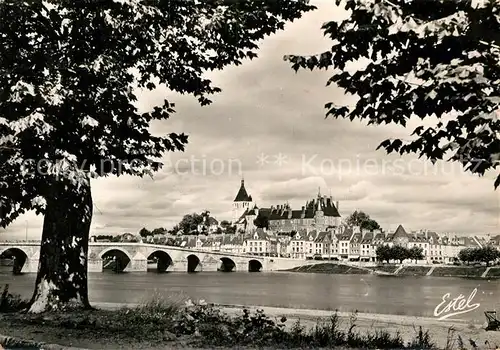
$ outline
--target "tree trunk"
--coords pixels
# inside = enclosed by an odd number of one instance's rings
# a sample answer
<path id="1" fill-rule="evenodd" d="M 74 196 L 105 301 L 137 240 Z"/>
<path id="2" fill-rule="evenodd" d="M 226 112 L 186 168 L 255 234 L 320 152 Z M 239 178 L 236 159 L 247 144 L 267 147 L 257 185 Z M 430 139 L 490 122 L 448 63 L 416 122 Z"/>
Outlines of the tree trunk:
<path id="1" fill-rule="evenodd" d="M 78 186 L 67 181 L 56 181 L 51 184 L 46 199 L 46 208 L 44 219 L 38 270 L 34 293 L 30 303 L 29 313 L 38 313 L 58 309 L 69 305 L 87 308 L 91 308 L 88 298 L 87 269 L 88 244 L 93 205 L 89 179 L 87 178 L 84 184 Z"/>

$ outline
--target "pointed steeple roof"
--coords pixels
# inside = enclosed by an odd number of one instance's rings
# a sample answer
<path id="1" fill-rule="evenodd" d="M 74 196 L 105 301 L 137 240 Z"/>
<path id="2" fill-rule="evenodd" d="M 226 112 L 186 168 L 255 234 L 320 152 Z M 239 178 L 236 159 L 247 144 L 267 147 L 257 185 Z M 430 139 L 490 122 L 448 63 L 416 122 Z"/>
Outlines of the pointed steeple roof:
<path id="1" fill-rule="evenodd" d="M 407 237 L 408 235 L 406 231 L 404 229 L 402 225 L 399 225 L 396 230 L 393 236 L 393 238 L 400 237 Z"/>
<path id="2" fill-rule="evenodd" d="M 252 200 L 251 196 L 249 196 L 245 188 L 244 183 L 244 179 L 242 179 L 240 188 L 234 200 L 234 202 L 251 202 Z"/>

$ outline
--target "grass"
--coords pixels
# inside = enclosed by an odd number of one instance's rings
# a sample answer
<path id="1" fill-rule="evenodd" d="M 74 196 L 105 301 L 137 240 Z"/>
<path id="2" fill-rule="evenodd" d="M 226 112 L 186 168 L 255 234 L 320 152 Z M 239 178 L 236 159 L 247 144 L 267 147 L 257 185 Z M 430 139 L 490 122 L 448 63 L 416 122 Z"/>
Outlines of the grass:
<path id="1" fill-rule="evenodd" d="M 10 294 L 7 286 L 2 294 L 0 311 L 6 320 L 12 323 L 13 327 L 33 327 L 47 335 L 58 331 L 64 334 L 71 334 L 72 339 L 103 339 L 111 345 L 118 339 L 133 344 L 147 344 L 151 346 L 165 346 L 181 339 L 191 346 L 202 348 L 227 347 L 278 348 L 286 349 L 299 348 L 409 349 L 437 349 L 428 331 L 421 328 L 416 329 L 414 338 L 405 342 L 399 333 L 392 334 L 384 330 L 357 332 L 356 327 L 357 313 L 353 313 L 348 321 L 347 327 L 342 328 L 340 318 L 335 311 L 328 320 L 318 321 L 314 327 L 304 327 L 298 319 L 291 327 L 286 325 L 287 318 L 272 319 L 259 310 L 253 313 L 245 308 L 240 316 L 230 316 L 224 313 L 218 308 L 203 302 L 196 304 L 181 297 L 177 299 L 165 299 L 156 294 L 135 308 L 124 308 L 116 311 L 104 310 L 91 310 L 68 312 L 52 312 L 38 315 L 34 315 L 18 312 L 26 308 L 27 303 L 18 296 Z M 446 350 L 465 349 L 464 341 L 450 330 Z"/>
<path id="2" fill-rule="evenodd" d="M 368 274 L 369 271 L 341 264 L 321 263 L 322 264 L 309 265 L 305 265 L 293 268 L 285 271 L 298 272 L 336 274 Z M 431 276 L 438 277 L 459 277 L 480 278 L 486 270 L 486 267 L 460 266 L 436 266 Z M 427 266 L 406 266 L 401 269 L 397 276 L 425 276 L 431 267 Z M 380 264 L 372 269 L 382 272 L 394 273 L 399 265 L 389 264 L 384 265 Z M 500 268 L 491 268 L 488 273 L 487 278 L 500 278 Z"/>
<path id="3" fill-rule="evenodd" d="M 16 312 L 21 310 L 27 308 L 29 302 L 22 300 L 20 296 L 9 293 L 9 286 L 7 283 L 4 287 L 2 292 L 0 296 L 0 312 L 5 313 Z"/>
<path id="4" fill-rule="evenodd" d="M 401 270 L 398 274 L 398 275 L 405 276 L 424 276 L 428 273 L 431 268 L 432 267 L 422 266 L 406 266 L 401 269 Z"/>
<path id="5" fill-rule="evenodd" d="M 395 272 L 399 265 L 389 264 L 391 265 L 387 264 L 389 265 L 378 265 L 374 268 L 375 270 L 384 272 L 393 273 Z"/>
<path id="6" fill-rule="evenodd" d="M 349 266 L 340 264 L 326 263 L 318 263 L 320 264 L 308 265 L 300 266 L 287 271 L 298 272 L 316 273 L 335 274 L 368 274 L 369 272 L 365 270 L 354 267 Z"/>
<path id="7" fill-rule="evenodd" d="M 486 271 L 486 267 L 465 267 L 467 266 L 454 267 L 438 266 L 433 270 L 432 276 L 438 277 L 479 277 Z"/>
<path id="8" fill-rule="evenodd" d="M 495 267 L 491 268 L 488 272 L 487 276 L 485 277 L 500 277 L 500 268 L 498 267 Z"/>

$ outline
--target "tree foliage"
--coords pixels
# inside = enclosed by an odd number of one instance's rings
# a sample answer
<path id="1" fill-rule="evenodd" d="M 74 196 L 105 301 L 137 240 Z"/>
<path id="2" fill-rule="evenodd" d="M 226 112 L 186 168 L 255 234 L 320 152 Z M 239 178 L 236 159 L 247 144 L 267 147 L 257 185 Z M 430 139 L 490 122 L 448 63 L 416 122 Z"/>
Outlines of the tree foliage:
<path id="1" fill-rule="evenodd" d="M 497 113 L 500 100 L 500 46 L 500 3 L 495 0 L 487 1 L 480 6 L 472 7 L 472 1 L 466 0 L 367 0 L 348 0 L 341 3 L 350 13 L 347 18 L 339 22 L 329 21 L 322 26 L 325 35 L 335 41 L 330 50 L 313 56 L 286 56 L 295 71 L 301 68 L 335 70 L 326 85 L 335 84 L 350 94 L 359 98 L 354 106 L 331 102 L 326 104 L 326 117 L 366 120 L 370 124 L 394 124 L 406 126 L 410 118 L 423 120 L 406 141 L 402 139 L 385 140 L 378 146 L 388 152 L 415 153 L 434 162 L 444 159 L 462 164 L 466 170 L 483 176 L 486 171 L 497 168 L 500 163 L 500 119 Z M 349 66 L 353 61 L 361 68 L 355 71 Z M 494 182 L 495 190 L 500 184 L 500 174 Z M 435 124 L 430 117 L 437 117 Z"/>
<path id="2" fill-rule="evenodd" d="M 392 260 L 397 260 L 401 263 L 405 260 L 409 259 L 416 260 L 420 260 L 424 258 L 423 251 L 422 247 L 413 247 L 409 249 L 405 247 L 398 245 L 391 246 L 387 245 L 379 245 L 376 250 L 376 254 L 377 260 L 381 261 L 385 261 L 388 263 Z"/>
<path id="3" fill-rule="evenodd" d="M 93 205 L 89 179 L 111 175 L 150 175 L 161 167 L 160 159 L 166 151 L 183 151 L 188 141 L 186 134 L 174 132 L 159 136 L 151 134 L 149 127 L 153 121 L 168 119 L 175 111 L 172 101 L 166 100 L 146 112 L 139 111 L 136 103 L 140 93 L 163 85 L 173 92 L 195 96 L 202 106 L 210 103 L 210 95 L 221 91 L 205 76 L 208 71 L 221 69 L 229 65 L 240 65 L 243 59 L 256 57 L 259 40 L 283 28 L 285 22 L 300 18 L 303 13 L 314 8 L 304 0 L 197 1 L 193 0 L 127 0 L 72 1 L 62 0 L 30 1 L 4 0 L 0 3 L 0 194 L 0 226 L 5 227 L 26 211 L 32 210 L 44 216 L 39 269 L 30 311 L 41 312 L 54 305 L 76 299 L 89 308 L 87 288 L 87 269 L 88 241 Z"/>
<path id="4" fill-rule="evenodd" d="M 139 235 L 144 238 L 149 237 L 147 236 L 152 236 L 153 234 L 152 232 L 145 228 L 143 228 L 139 231 Z"/>
<path id="5" fill-rule="evenodd" d="M 267 216 L 259 214 L 254 220 L 253 223 L 257 228 L 264 228 L 268 229 L 269 227 L 269 219 Z"/>
<path id="6" fill-rule="evenodd" d="M 120 1 L 108 0 L 89 2 L 56 0 L 23 2 L 8 0 L 0 2 L 0 87 L 1 185 L 0 199 L 2 206 L 0 225 L 4 227 L 25 211 L 33 209 L 40 213 L 44 212 L 43 198 L 50 195 L 50 183 L 56 180 L 71 179 L 85 182 L 88 177 L 128 174 L 142 176 L 158 170 L 161 164 L 157 159 L 166 151 L 184 150 L 187 140 L 186 134 L 171 133 L 163 136 L 154 136 L 147 130 L 152 121 L 168 119 L 174 112 L 174 105 L 166 100 L 148 113 L 139 113 L 135 103 L 141 90 L 153 90 L 162 83 L 171 90 L 196 96 L 202 105 L 210 104 L 209 95 L 221 91 L 205 77 L 205 72 L 220 69 L 230 64 L 239 65 L 242 59 L 256 57 L 257 41 L 283 27 L 285 21 L 299 18 L 303 12 L 313 8 L 302 1 L 245 1 L 143 0 Z"/>
<path id="7" fill-rule="evenodd" d="M 411 248 L 410 249 L 409 258 L 416 261 L 420 260 L 424 259 L 423 249 L 422 247 L 414 246 Z"/>
<path id="8" fill-rule="evenodd" d="M 390 246 L 386 245 L 379 245 L 376 250 L 376 254 L 377 260 L 383 262 L 383 261 L 387 261 L 387 264 L 393 258 L 391 253 L 390 252 Z"/>
<path id="9" fill-rule="evenodd" d="M 380 229 L 380 225 L 374 220 L 370 218 L 370 216 L 362 211 L 354 211 L 346 220 L 346 225 L 349 227 L 357 226 L 365 230 L 371 231 Z"/>
<path id="10" fill-rule="evenodd" d="M 107 240 L 111 241 L 113 240 L 113 236 L 111 235 L 98 235 L 95 237 L 96 241 L 103 240 Z"/>
<path id="11" fill-rule="evenodd" d="M 181 221 L 178 225 L 182 232 L 187 235 L 196 234 L 198 234 L 198 225 L 200 225 L 203 221 L 203 216 L 199 214 L 195 213 L 191 213 L 193 214 L 188 214 L 183 217 Z"/>
<path id="12" fill-rule="evenodd" d="M 458 256 L 459 260 L 468 264 L 475 262 L 485 262 L 488 266 L 491 262 L 500 258 L 500 252 L 492 246 L 486 245 L 488 246 L 476 248 L 467 248 L 460 250 Z"/>
<path id="13" fill-rule="evenodd" d="M 231 223 L 230 222 L 226 220 L 222 220 L 220 223 L 221 228 L 225 230 L 226 229 L 230 226 L 231 226 Z"/>
<path id="14" fill-rule="evenodd" d="M 236 225 L 231 225 L 227 226 L 227 227 L 225 231 L 226 234 L 234 234 L 236 233 L 236 229 L 237 229 Z"/>
<path id="15" fill-rule="evenodd" d="M 161 227 L 157 228 L 156 228 L 151 231 L 151 235 L 160 235 L 165 233 L 166 232 L 165 228 Z"/>

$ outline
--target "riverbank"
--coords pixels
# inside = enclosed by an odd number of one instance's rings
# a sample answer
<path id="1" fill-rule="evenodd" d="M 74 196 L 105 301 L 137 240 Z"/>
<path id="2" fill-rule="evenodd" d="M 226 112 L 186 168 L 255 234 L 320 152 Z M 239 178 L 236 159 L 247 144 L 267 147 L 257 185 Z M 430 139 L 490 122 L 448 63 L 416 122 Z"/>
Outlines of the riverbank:
<path id="1" fill-rule="evenodd" d="M 372 346 L 356 346 L 356 341 L 350 344 L 339 342 L 339 349 L 358 348 L 372 349 L 379 348 L 395 348 L 387 345 L 389 337 L 400 338 L 402 344 L 409 344 L 419 338 L 420 326 L 422 330 L 420 334 L 421 341 L 434 343 L 436 349 L 459 349 L 459 336 L 464 344 L 463 349 L 471 349 L 470 339 L 482 349 L 496 349 L 500 344 L 500 332 L 486 332 L 484 328 L 485 324 L 472 324 L 459 320 L 439 321 L 435 318 L 359 313 L 331 312 L 333 311 L 252 306 L 246 307 L 239 305 L 193 305 L 187 314 L 178 314 L 178 310 L 170 306 L 172 301 L 149 304 L 150 305 L 101 303 L 93 305 L 99 310 L 91 311 L 79 311 L 42 315 L 0 314 L 0 334 L 32 341 L 61 345 L 67 347 L 90 349 L 141 349 L 182 348 L 193 349 L 203 347 L 220 348 L 227 337 L 227 347 L 234 347 L 235 343 L 229 343 L 235 328 L 247 332 L 252 341 L 240 344 L 237 348 L 274 348 L 265 342 L 271 337 L 284 337 L 281 328 L 289 335 L 294 335 L 299 321 L 303 336 L 293 340 L 293 344 L 303 347 L 321 348 L 318 343 L 309 344 L 312 336 L 314 341 L 320 342 L 325 340 L 313 332 L 318 323 L 329 322 L 323 330 L 339 337 L 341 333 L 345 337 L 353 325 L 352 333 L 362 337 L 369 334 L 388 338 Z M 248 310 L 250 328 L 245 328 L 245 309 Z M 281 341 L 281 348 L 291 348 L 289 339 Z M 207 333 L 214 342 L 208 342 Z M 429 348 L 421 345 L 413 348 Z M 425 340 L 426 329 L 429 339 Z M 332 328 L 332 315 L 335 320 Z M 263 341 L 259 347 L 258 341 Z"/>
<path id="2" fill-rule="evenodd" d="M 440 265 L 412 265 L 390 264 L 384 264 L 370 267 L 366 266 L 355 266 L 355 263 L 347 265 L 340 263 L 322 263 L 305 265 L 286 270 L 288 272 L 314 273 L 335 274 L 365 274 L 404 276 L 419 276 L 442 277 L 460 277 L 473 278 L 496 279 L 500 278 L 500 267 L 488 267 L 482 266 L 478 267 L 470 266 Z"/>
<path id="3" fill-rule="evenodd" d="M 429 335 L 435 344 L 439 349 L 458 349 L 458 336 L 461 337 L 465 344 L 465 349 L 469 348 L 469 340 L 472 339 L 476 344 L 481 345 L 480 349 L 485 349 L 488 347 L 483 347 L 486 342 L 490 344 L 492 349 L 496 349 L 500 348 L 500 331 L 496 332 L 488 332 L 483 329 L 486 327 L 486 318 L 484 323 L 472 323 L 457 319 L 442 321 L 437 320 L 437 318 L 382 314 L 366 313 L 357 313 L 355 319 L 356 329 L 362 332 L 379 331 L 386 331 L 391 334 L 399 333 L 405 342 L 411 341 L 418 333 L 420 327 L 429 331 Z M 299 319 L 305 327 L 313 328 L 317 322 L 327 320 L 333 313 L 332 311 L 266 307 L 251 307 L 250 310 L 262 309 L 267 316 L 279 318 L 285 316 L 292 323 Z M 337 312 L 341 324 L 344 328 L 348 328 L 354 314 L 343 312 Z M 237 315 L 239 311 L 240 306 L 225 306 L 223 310 L 229 314 Z M 448 342 L 448 346 L 452 343 L 455 345 L 446 347 Z"/>

